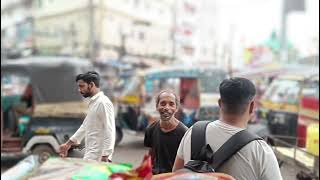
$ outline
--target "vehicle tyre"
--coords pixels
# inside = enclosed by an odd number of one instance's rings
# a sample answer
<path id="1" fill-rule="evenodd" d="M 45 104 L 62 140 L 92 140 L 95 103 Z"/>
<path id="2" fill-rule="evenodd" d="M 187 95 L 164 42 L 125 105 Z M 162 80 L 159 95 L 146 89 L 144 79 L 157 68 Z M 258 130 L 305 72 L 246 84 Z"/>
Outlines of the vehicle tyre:
<path id="1" fill-rule="evenodd" d="M 36 146 L 32 149 L 32 154 L 39 155 L 39 162 L 41 163 L 45 162 L 48 158 L 52 156 L 56 156 L 57 155 L 54 150 L 50 145 L 46 144 L 42 144 L 38 145 L 34 145 Z"/>
<path id="2" fill-rule="evenodd" d="M 121 128 L 120 127 L 116 127 L 116 139 L 115 146 L 117 146 L 121 141 L 123 137 L 123 133 Z"/>

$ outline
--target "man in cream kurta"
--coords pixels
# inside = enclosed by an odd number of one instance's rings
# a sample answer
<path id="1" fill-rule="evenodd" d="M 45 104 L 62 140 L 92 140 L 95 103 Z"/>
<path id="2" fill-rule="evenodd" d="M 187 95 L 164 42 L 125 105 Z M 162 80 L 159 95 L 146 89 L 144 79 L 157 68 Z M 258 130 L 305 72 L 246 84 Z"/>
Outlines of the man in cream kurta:
<path id="1" fill-rule="evenodd" d="M 78 84 L 80 93 L 85 97 L 90 97 L 87 115 L 79 129 L 76 132 L 66 143 L 60 146 L 60 155 L 63 157 L 67 156 L 67 153 L 70 148 L 72 144 L 77 144 L 81 142 L 84 137 L 85 139 L 85 150 L 84 159 L 89 160 L 104 161 L 109 162 L 111 161 L 115 143 L 116 133 L 114 113 L 114 108 L 112 103 L 109 99 L 99 88 L 99 81 L 94 82 L 95 78 L 98 77 L 97 80 L 99 80 L 99 75 L 95 72 L 87 72 L 89 73 L 79 75 L 76 80 Z"/>

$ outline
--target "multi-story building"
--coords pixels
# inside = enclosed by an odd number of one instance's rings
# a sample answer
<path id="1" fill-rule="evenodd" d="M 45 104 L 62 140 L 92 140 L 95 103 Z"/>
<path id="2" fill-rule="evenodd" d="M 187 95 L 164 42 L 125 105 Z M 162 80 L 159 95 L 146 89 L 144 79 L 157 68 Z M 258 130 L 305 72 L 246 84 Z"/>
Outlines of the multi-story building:
<path id="1" fill-rule="evenodd" d="M 215 38 L 215 30 L 214 32 L 215 24 L 215 10 L 214 1 L 210 0 L 199 0 L 195 1 L 189 0 L 177 0 L 176 3 L 176 29 L 175 34 L 176 44 L 176 59 L 180 62 L 190 65 L 200 63 L 214 64 L 215 59 L 214 58 L 215 46 L 214 42 Z"/>
<path id="2" fill-rule="evenodd" d="M 93 52 L 95 57 L 104 59 L 117 58 L 124 56 L 131 55 L 140 57 L 161 58 L 170 59 L 172 56 L 172 36 L 171 36 L 173 0 L 164 0 L 160 1 L 156 0 L 78 0 L 74 1 L 54 0 L 36 0 L 33 4 L 33 11 L 35 31 L 35 42 L 38 49 L 43 53 L 56 54 L 73 54 L 83 56 L 89 55 Z"/>
<path id="3" fill-rule="evenodd" d="M 31 10 L 31 6 L 32 0 L 2 0 L 1 3 L 1 49 L 26 49 L 32 47 L 32 41 L 33 23 L 30 8 Z"/>

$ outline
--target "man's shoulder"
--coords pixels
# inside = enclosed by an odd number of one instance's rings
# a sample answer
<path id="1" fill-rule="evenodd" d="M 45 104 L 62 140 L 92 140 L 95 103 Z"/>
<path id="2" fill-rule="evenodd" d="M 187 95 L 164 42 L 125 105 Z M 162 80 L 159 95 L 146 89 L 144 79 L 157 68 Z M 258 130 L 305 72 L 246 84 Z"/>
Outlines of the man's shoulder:
<path id="1" fill-rule="evenodd" d="M 251 156 L 255 158 L 253 159 L 260 160 L 264 157 L 267 156 L 273 156 L 274 154 L 274 152 L 270 146 L 263 140 L 254 140 L 246 145 L 246 146 L 241 149 L 241 153 L 242 152 L 246 154 L 246 156 Z"/>
<path id="2" fill-rule="evenodd" d="M 248 146 L 252 146 L 250 147 L 255 148 L 263 151 L 267 150 L 268 151 L 271 149 L 272 150 L 270 146 L 269 146 L 265 140 L 261 139 L 256 139 L 258 140 L 253 140 L 252 142 L 248 143 Z"/>
<path id="3" fill-rule="evenodd" d="M 273 154 L 274 152 L 272 148 L 267 143 L 265 140 L 256 140 L 252 142 L 251 141 L 251 146 L 257 150 L 259 152 L 267 153 L 267 154 L 271 153 Z"/>
<path id="4" fill-rule="evenodd" d="M 179 131 L 186 132 L 188 131 L 188 127 L 186 126 L 181 122 L 180 121 L 177 127 Z"/>
<path id="5" fill-rule="evenodd" d="M 109 101 L 107 102 L 112 103 L 109 97 L 105 95 L 103 97 L 105 101 Z"/>
<path id="6" fill-rule="evenodd" d="M 113 104 L 109 98 L 105 95 L 104 95 L 96 101 L 98 102 L 96 103 L 104 105 L 113 106 Z"/>
<path id="7" fill-rule="evenodd" d="M 158 121 L 154 122 L 147 127 L 145 131 L 144 145 L 147 147 L 152 147 L 153 145 L 153 141 L 157 141 L 157 139 L 155 140 L 153 136 L 154 133 L 156 129 L 154 128 L 157 126 L 157 122 Z"/>
<path id="8" fill-rule="evenodd" d="M 244 156 L 247 162 L 253 167 L 251 168 L 255 168 L 258 173 L 260 171 L 258 170 L 268 169 L 268 171 L 264 172 L 260 172 L 260 178 L 261 176 L 270 177 L 265 179 L 269 179 L 272 177 L 275 179 L 279 179 L 281 176 L 279 171 L 278 162 L 275 154 L 272 148 L 263 140 L 255 140 L 251 142 L 246 146 L 240 150 L 240 155 L 241 153 L 243 158 Z"/>
<path id="9" fill-rule="evenodd" d="M 156 128 L 158 123 L 160 122 L 158 121 L 154 121 L 154 122 L 148 125 L 146 129 L 146 131 L 152 131 Z"/>

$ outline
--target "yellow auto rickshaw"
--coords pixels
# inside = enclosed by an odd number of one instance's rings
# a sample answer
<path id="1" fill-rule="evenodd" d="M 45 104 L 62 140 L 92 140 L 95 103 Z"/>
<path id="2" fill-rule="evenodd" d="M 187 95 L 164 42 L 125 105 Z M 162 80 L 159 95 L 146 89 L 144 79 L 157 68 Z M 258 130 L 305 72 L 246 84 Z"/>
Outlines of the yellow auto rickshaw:
<path id="1" fill-rule="evenodd" d="M 298 118 L 300 106 L 299 107 L 303 87 L 307 86 L 309 82 L 309 79 L 319 74 L 319 68 L 318 71 L 311 69 L 311 70 L 302 72 L 288 73 L 284 75 L 278 76 L 271 84 L 262 97 L 260 101 L 260 107 L 258 111 L 258 115 L 259 119 L 265 120 L 269 130 L 272 137 L 280 139 L 292 145 L 296 145 L 297 137 Z"/>

